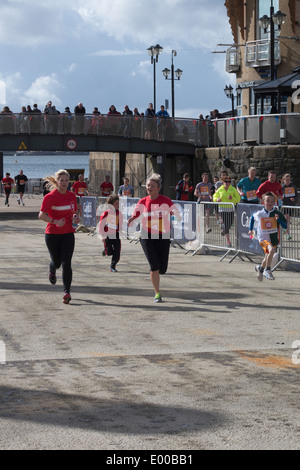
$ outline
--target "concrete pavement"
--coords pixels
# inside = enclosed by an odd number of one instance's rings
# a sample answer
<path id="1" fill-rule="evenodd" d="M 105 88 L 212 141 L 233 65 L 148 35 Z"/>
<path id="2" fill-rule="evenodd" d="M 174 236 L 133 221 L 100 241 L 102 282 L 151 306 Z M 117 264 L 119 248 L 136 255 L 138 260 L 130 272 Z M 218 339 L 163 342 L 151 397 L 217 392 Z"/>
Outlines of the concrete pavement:
<path id="1" fill-rule="evenodd" d="M 6 360 L 0 367 L 0 449 L 101 449 L 108 450 L 299 449 L 299 355 L 291 344 L 300 339 L 299 302 L 299 273 L 280 270 L 275 272 L 275 281 L 257 281 L 253 263 L 236 259 L 232 264 L 218 256 L 192 256 L 172 247 L 168 272 L 162 279 L 163 304 L 155 304 L 149 279 L 148 266 L 139 244 L 123 241 L 118 273 L 109 272 L 109 259 L 101 256 L 102 246 L 97 237 L 80 232 L 76 234 L 76 246 L 73 262 L 72 302 L 68 305 L 62 304 L 62 286 L 59 272 L 57 285 L 51 286 L 48 280 L 49 257 L 44 241 L 45 224 L 36 219 L 42 198 L 25 199 L 26 207 L 19 207 L 13 198 L 9 208 L 4 208 L 4 198 L 0 198 L 0 247 L 1 251 L 0 346 L 5 346 Z"/>

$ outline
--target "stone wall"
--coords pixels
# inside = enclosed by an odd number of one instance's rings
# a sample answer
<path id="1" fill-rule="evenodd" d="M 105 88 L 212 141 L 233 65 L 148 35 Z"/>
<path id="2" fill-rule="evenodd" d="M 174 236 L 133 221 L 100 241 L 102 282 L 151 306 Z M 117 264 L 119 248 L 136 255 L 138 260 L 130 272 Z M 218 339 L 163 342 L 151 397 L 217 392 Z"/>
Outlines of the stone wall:
<path id="1" fill-rule="evenodd" d="M 210 148 L 196 149 L 194 172 L 194 180 L 201 180 L 201 172 L 206 171 L 210 174 L 211 178 L 220 174 L 220 170 L 226 168 L 233 182 L 236 183 L 242 178 L 247 176 L 247 171 L 250 166 L 257 167 L 257 176 L 264 182 L 267 178 L 268 170 L 274 169 L 279 177 L 286 173 L 290 173 L 296 186 L 300 189 L 300 146 L 286 145 L 267 145 L 265 146 L 250 146 L 228 147 Z M 224 159 L 229 159 L 230 166 L 226 167 L 224 164 Z"/>

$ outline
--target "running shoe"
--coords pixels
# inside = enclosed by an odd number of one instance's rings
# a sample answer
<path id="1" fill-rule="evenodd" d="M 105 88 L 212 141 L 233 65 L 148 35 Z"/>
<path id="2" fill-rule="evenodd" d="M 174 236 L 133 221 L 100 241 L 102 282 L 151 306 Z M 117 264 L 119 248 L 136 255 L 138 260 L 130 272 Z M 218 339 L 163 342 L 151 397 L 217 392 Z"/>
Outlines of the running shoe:
<path id="1" fill-rule="evenodd" d="M 110 271 L 113 272 L 118 272 L 117 269 L 113 268 L 110 268 Z"/>
<path id="2" fill-rule="evenodd" d="M 162 302 L 162 297 L 160 293 L 157 293 L 154 298 L 154 301 L 158 303 L 158 302 Z"/>
<path id="3" fill-rule="evenodd" d="M 256 265 L 258 266 L 255 266 L 255 270 L 257 273 L 257 277 L 259 281 L 263 281 L 263 274 L 260 269 L 260 265 Z"/>
<path id="4" fill-rule="evenodd" d="M 70 300 L 71 302 L 71 297 L 69 293 L 66 292 L 63 298 L 63 303 L 65 304 L 69 304 Z"/>
<path id="5" fill-rule="evenodd" d="M 274 280 L 275 279 L 273 275 L 271 270 L 264 270 L 263 274 L 266 278 L 266 279 L 270 280 Z"/>
<path id="6" fill-rule="evenodd" d="M 56 274 L 49 271 L 49 280 L 52 285 L 55 285 L 57 281 Z"/>
<path id="7" fill-rule="evenodd" d="M 208 233 L 212 232 L 212 229 L 209 227 L 206 228 L 206 233 Z"/>
<path id="8" fill-rule="evenodd" d="M 292 236 L 291 235 L 287 235 L 286 239 L 287 237 L 287 240 L 292 240 Z"/>

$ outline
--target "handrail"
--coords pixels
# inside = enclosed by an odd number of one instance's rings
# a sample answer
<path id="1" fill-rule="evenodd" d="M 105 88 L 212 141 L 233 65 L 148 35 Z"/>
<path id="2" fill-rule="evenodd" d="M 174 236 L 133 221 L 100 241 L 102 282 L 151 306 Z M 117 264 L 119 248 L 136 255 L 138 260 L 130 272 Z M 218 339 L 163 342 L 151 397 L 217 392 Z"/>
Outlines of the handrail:
<path id="1" fill-rule="evenodd" d="M 210 147 L 238 145 L 243 145 L 250 141 L 258 145 L 273 144 L 300 144 L 300 113 L 272 114 L 265 114 L 233 117 L 208 120 L 174 117 L 154 117 L 116 114 L 110 115 L 98 115 L 88 114 L 82 115 L 61 113 L 49 115 L 44 113 L 38 114 L 17 113 L 7 114 L 0 113 L 0 137 L 6 135 L 70 135 L 93 135 L 101 137 L 108 136 L 158 141 L 185 142 L 195 146 Z"/>

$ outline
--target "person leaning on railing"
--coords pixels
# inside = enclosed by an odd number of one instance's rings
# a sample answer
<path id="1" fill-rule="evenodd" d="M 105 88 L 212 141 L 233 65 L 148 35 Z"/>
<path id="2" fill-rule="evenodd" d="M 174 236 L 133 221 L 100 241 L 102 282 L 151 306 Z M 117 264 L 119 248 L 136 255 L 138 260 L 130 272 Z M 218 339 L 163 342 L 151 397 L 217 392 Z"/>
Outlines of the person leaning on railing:
<path id="1" fill-rule="evenodd" d="M 234 209 L 232 204 L 236 205 L 239 202 L 241 198 L 236 188 L 231 185 L 231 180 L 228 176 L 224 178 L 224 184 L 214 193 L 213 198 L 214 202 L 223 202 L 233 203 L 229 205 L 221 204 L 218 209 L 222 219 L 222 226 L 221 235 L 226 237 L 227 245 L 230 249 L 231 243 L 229 237 L 229 231 L 233 222 L 234 218 Z"/>

